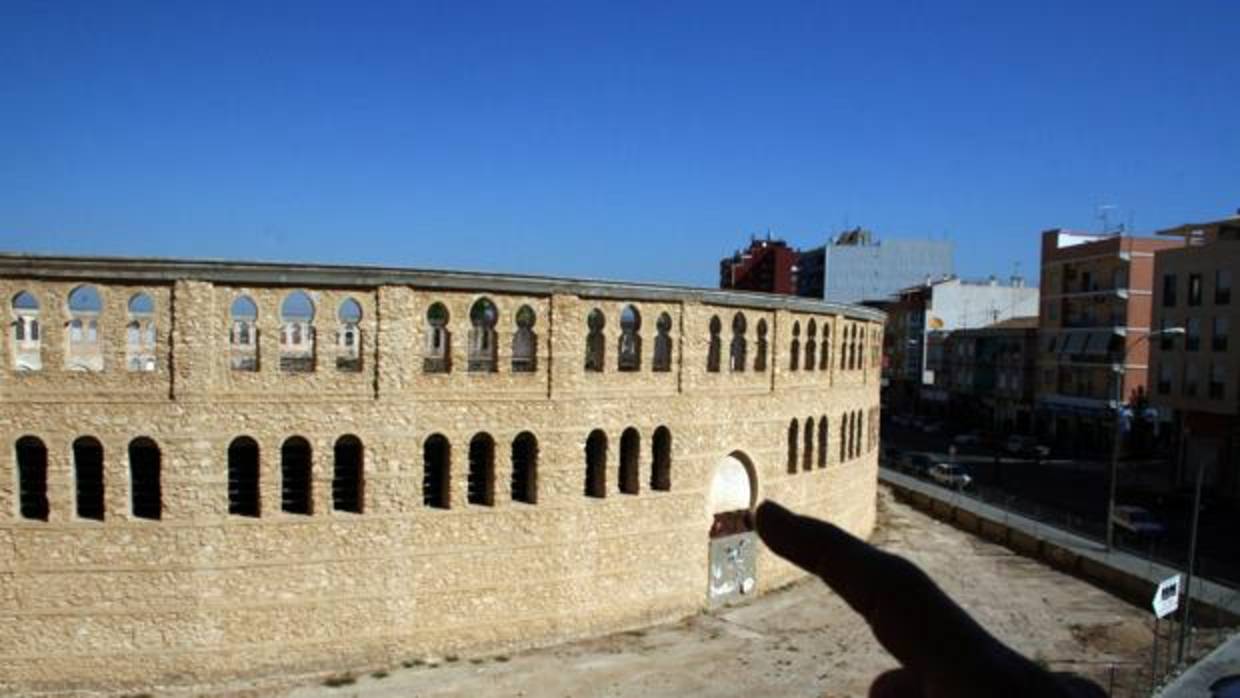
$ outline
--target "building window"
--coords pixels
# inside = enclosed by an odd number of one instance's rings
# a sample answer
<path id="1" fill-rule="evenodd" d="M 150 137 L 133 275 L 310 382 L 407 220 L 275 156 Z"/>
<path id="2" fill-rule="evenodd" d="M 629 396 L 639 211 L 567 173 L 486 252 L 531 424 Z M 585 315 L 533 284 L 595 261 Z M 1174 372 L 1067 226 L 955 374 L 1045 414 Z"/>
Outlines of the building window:
<path id="1" fill-rule="evenodd" d="M 282 509 L 285 513 L 304 515 L 311 515 L 313 511 L 312 486 L 312 452 L 310 444 L 303 438 L 294 435 L 284 442 L 281 449 Z"/>
<path id="2" fill-rule="evenodd" d="M 259 330 L 257 326 L 257 307 L 253 300 L 244 294 L 234 299 L 230 308 L 230 366 L 233 371 L 254 372 L 259 371 Z"/>
<path id="3" fill-rule="evenodd" d="M 1214 301 L 1216 305 L 1225 305 L 1229 304 L 1230 300 L 1232 280 L 1232 271 L 1227 269 L 1216 270 L 1215 277 Z"/>
<path id="4" fill-rule="evenodd" d="M 1224 363 L 1217 362 L 1212 365 L 1208 394 L 1210 399 L 1220 400 L 1224 398 L 1226 377 Z"/>
<path id="5" fill-rule="evenodd" d="M 1190 397 L 1195 397 L 1198 393 L 1199 376 L 1197 367 L 1195 362 L 1187 362 L 1185 366 L 1184 395 Z"/>
<path id="6" fill-rule="evenodd" d="M 605 317 L 601 310 L 595 308 L 587 315 L 587 324 L 588 332 L 586 341 L 585 370 L 589 372 L 603 372 L 605 356 L 605 338 L 603 332 L 605 324 Z"/>
<path id="7" fill-rule="evenodd" d="M 626 305 L 621 312 L 620 321 L 621 332 L 618 342 L 618 370 L 624 372 L 634 372 L 641 370 L 642 340 L 640 333 L 641 325 L 641 315 L 633 305 Z"/>
<path id="8" fill-rule="evenodd" d="M 824 415 L 820 417 L 818 424 L 818 439 L 817 468 L 824 469 L 827 465 L 829 438 L 828 418 Z"/>
<path id="9" fill-rule="evenodd" d="M 620 445 L 619 482 L 619 491 L 624 494 L 638 494 L 640 481 L 639 470 L 640 446 L 640 437 L 638 432 L 635 428 L 629 427 L 622 433 Z"/>
<path id="10" fill-rule="evenodd" d="M 511 497 L 513 501 L 533 504 L 537 504 L 537 485 L 538 445 L 536 437 L 531 432 L 522 432 L 512 441 L 511 456 L 512 471 L 511 478 Z"/>
<path id="11" fill-rule="evenodd" d="M 287 295 L 281 305 L 280 349 L 279 354 L 281 371 L 298 373 L 315 371 L 315 328 L 313 323 L 315 312 L 315 305 L 307 292 L 298 290 Z"/>
<path id="12" fill-rule="evenodd" d="M 99 325 L 102 308 L 102 300 L 98 290 L 92 285 L 81 285 L 72 290 L 68 298 L 68 306 L 70 319 L 67 325 L 68 332 L 65 365 L 68 370 L 85 371 L 103 371 L 103 356 L 99 338 Z"/>
<path id="13" fill-rule="evenodd" d="M 800 358 L 800 336 L 801 330 L 799 321 L 794 321 L 792 329 L 792 338 L 790 346 L 790 356 L 789 371 L 795 371 L 799 370 Z"/>
<path id="14" fill-rule="evenodd" d="M 721 322 L 717 316 L 712 316 L 709 325 L 709 334 L 707 358 L 707 372 L 719 372 L 721 359 Z"/>
<path id="15" fill-rule="evenodd" d="M 820 350 L 820 361 L 819 368 L 822 372 L 830 369 L 831 346 L 831 325 L 829 321 L 824 321 L 822 328 L 822 340 Z"/>
<path id="16" fill-rule="evenodd" d="M 537 335 L 533 330 L 536 318 L 535 313 L 529 305 L 523 305 L 517 312 L 515 318 L 517 328 L 514 334 L 512 344 L 512 373 L 531 373 L 537 371 Z"/>
<path id="17" fill-rule="evenodd" d="M 332 487 L 333 510 L 342 511 L 359 514 L 363 513 L 364 495 L 364 447 L 358 436 L 346 435 L 339 438 L 334 445 L 334 465 Z"/>
<path id="18" fill-rule="evenodd" d="M 759 319 L 757 326 L 757 336 L 754 363 L 754 372 L 765 372 L 767 367 L 768 339 L 767 341 L 768 327 L 765 319 Z"/>
<path id="19" fill-rule="evenodd" d="M 41 369 L 41 345 L 39 315 L 39 304 L 35 296 L 25 290 L 14 295 L 11 305 L 12 313 L 13 363 L 14 369 L 18 371 L 36 371 Z"/>
<path id="20" fill-rule="evenodd" d="M 497 372 L 496 326 L 498 319 L 498 310 L 490 299 L 484 297 L 476 300 L 469 310 L 471 328 L 469 333 L 468 372 Z"/>
<path id="21" fill-rule="evenodd" d="M 652 438 L 652 457 L 650 486 L 652 490 L 661 491 L 669 491 L 671 487 L 671 437 L 670 430 L 665 426 L 660 426 L 654 432 Z"/>
<path id="22" fill-rule="evenodd" d="M 103 448 L 99 441 L 86 435 L 75 440 L 72 445 L 76 499 L 76 513 L 78 518 L 103 521 L 105 509 Z"/>
<path id="23" fill-rule="evenodd" d="M 362 317 L 362 307 L 354 298 L 346 298 L 340 305 L 338 309 L 338 326 L 336 334 L 336 367 L 339 372 L 359 372 L 363 369 L 362 359 L 360 322 Z"/>
<path id="24" fill-rule="evenodd" d="M 24 436 L 17 440 L 15 446 L 17 466 L 19 506 L 20 515 L 26 519 L 47 521 L 49 514 L 49 503 L 47 495 L 47 449 L 41 440 L 32 436 Z"/>
<path id="25" fill-rule="evenodd" d="M 798 419 L 793 418 L 790 423 L 787 432 L 787 470 L 788 474 L 796 474 L 798 470 L 798 444 L 800 435 Z"/>
<path id="26" fill-rule="evenodd" d="M 158 520 L 162 517 L 161 454 L 155 442 L 148 438 L 140 437 L 130 442 L 128 450 L 130 465 L 131 487 L 131 505 L 133 517 Z"/>
<path id="27" fill-rule="evenodd" d="M 150 372 L 155 370 L 156 364 L 155 352 L 156 344 L 156 328 L 154 316 L 154 303 L 150 296 L 145 293 L 138 293 L 131 297 L 128 303 L 128 320 L 126 328 L 126 363 L 128 371 L 139 372 Z"/>
<path id="28" fill-rule="evenodd" d="M 586 497 L 601 498 L 606 497 L 606 478 L 607 440 L 606 434 L 601 430 L 594 430 L 588 436 L 585 448 L 586 465 L 585 492 Z"/>
<path id="29" fill-rule="evenodd" d="M 1213 318 L 1211 344 L 1212 350 L 1216 352 L 1227 352 L 1229 343 L 1228 337 L 1229 331 L 1229 318 L 1225 316 L 1221 316 Z"/>
<path id="30" fill-rule="evenodd" d="M 1199 306 L 1202 302 L 1202 275 L 1198 273 L 1193 273 L 1188 275 L 1188 291 L 1187 304 L 1190 306 Z"/>
<path id="31" fill-rule="evenodd" d="M 1176 278 L 1176 274 L 1164 274 L 1162 280 L 1162 303 L 1163 307 L 1175 307 L 1177 303 L 1176 293 L 1177 287 Z"/>
<path id="32" fill-rule="evenodd" d="M 814 419 L 810 416 L 804 424 L 803 437 L 804 442 L 802 456 L 802 463 L 801 470 L 807 472 L 812 469 L 813 461 L 814 439 Z"/>
<path id="33" fill-rule="evenodd" d="M 442 434 L 433 434 L 424 441 L 423 452 L 424 457 L 422 490 L 424 506 L 441 509 L 449 509 L 451 500 L 450 493 L 450 443 Z"/>
<path id="34" fill-rule="evenodd" d="M 467 479 L 467 500 L 470 505 L 494 506 L 494 441 L 490 435 L 483 432 L 475 435 L 471 440 L 469 447 L 469 465 Z"/>
<path id="35" fill-rule="evenodd" d="M 259 445 L 251 438 L 244 435 L 233 440 L 228 447 L 228 485 L 229 515 L 259 517 L 261 509 L 260 494 Z"/>
<path id="36" fill-rule="evenodd" d="M 734 372 L 741 372 L 745 371 L 747 359 L 747 341 L 745 336 L 747 328 L 747 322 L 745 316 L 738 311 L 733 317 L 732 326 L 732 337 L 730 347 L 730 370 Z"/>
<path id="37" fill-rule="evenodd" d="M 1172 371 L 1171 363 L 1165 360 L 1160 360 L 1158 374 L 1158 379 L 1157 390 L 1160 395 L 1167 395 L 1171 393 Z"/>
<path id="38" fill-rule="evenodd" d="M 656 372 L 669 372 L 671 367 L 672 345 L 670 334 L 672 320 L 669 314 L 665 312 L 660 314 L 656 324 L 657 333 L 655 341 L 652 370 Z"/>
<path id="39" fill-rule="evenodd" d="M 1189 318 L 1186 323 L 1185 349 L 1188 351 L 1198 351 L 1200 347 L 1201 331 L 1201 322 L 1200 318 Z"/>
<path id="40" fill-rule="evenodd" d="M 1159 334 L 1159 349 L 1163 351 L 1170 351 L 1174 349 L 1174 343 L 1175 335 L 1166 332 L 1171 326 L 1170 322 L 1165 318 L 1160 321 L 1159 331 L 1163 334 Z"/>
<path id="41" fill-rule="evenodd" d="M 840 422 L 839 447 L 839 459 L 842 464 L 849 459 L 849 453 L 848 444 L 850 432 L 849 421 L 850 415 L 847 413 L 841 415 Z"/>
<path id="42" fill-rule="evenodd" d="M 817 361 L 817 325 L 815 319 L 810 319 L 807 324 L 806 332 L 805 351 L 805 370 L 812 371 L 816 369 Z"/>
<path id="43" fill-rule="evenodd" d="M 435 302 L 427 309 L 427 332 L 423 360 L 423 373 L 448 373 L 451 369 L 451 332 L 449 328 L 450 315 L 446 306 L 440 302 Z"/>

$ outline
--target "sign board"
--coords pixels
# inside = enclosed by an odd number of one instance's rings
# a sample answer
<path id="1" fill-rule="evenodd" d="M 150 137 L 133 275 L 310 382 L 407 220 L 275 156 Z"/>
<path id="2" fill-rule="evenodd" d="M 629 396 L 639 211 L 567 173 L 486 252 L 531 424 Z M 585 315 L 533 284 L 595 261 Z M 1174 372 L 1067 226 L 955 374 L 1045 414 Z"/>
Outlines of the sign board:
<path id="1" fill-rule="evenodd" d="M 1181 575 L 1177 574 L 1161 582 L 1156 591 L 1152 603 L 1153 610 L 1158 618 L 1163 618 L 1177 610 L 1180 595 Z"/>

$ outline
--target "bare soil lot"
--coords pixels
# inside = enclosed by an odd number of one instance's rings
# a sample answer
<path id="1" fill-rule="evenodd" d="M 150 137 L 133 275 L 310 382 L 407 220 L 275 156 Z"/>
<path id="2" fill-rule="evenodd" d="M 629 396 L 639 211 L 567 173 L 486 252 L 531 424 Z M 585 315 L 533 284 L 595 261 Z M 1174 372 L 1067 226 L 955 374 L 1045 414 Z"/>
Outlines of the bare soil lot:
<path id="1" fill-rule="evenodd" d="M 652 696 L 865 696 L 872 677 L 895 665 L 860 618 L 820 582 L 808 580 L 767 595 L 747 605 L 697 615 L 672 624 L 511 655 L 410 662 L 378 673 L 288 687 L 254 687 L 246 694 L 296 698 L 411 698 L 417 696 L 598 696 L 648 698 Z M 887 490 L 880 490 L 880 524 L 873 538 L 875 544 L 913 559 L 993 633 L 1026 654 L 1058 670 L 1074 670 L 1104 680 L 1112 662 L 1122 665 L 1121 675 L 1148 657 L 1151 638 L 1150 615 L 1085 583 L 952 528 L 894 500 Z"/>

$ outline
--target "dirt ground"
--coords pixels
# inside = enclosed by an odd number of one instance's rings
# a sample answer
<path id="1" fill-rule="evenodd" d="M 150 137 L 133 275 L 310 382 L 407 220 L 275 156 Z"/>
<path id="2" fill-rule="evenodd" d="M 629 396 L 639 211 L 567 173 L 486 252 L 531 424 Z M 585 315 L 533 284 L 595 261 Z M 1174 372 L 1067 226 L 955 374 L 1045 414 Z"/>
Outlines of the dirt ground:
<path id="1" fill-rule="evenodd" d="M 465 658 L 433 664 L 413 660 L 385 672 L 254 692 L 291 698 L 408 698 L 427 696 L 596 696 L 646 698 L 653 696 L 865 696 L 872 677 L 896 664 L 876 642 L 864 622 L 818 581 L 808 580 L 764 596 L 748 604 L 694 616 L 676 623 L 508 656 Z M 1150 615 L 1089 585 L 955 529 L 894 500 L 887 490 L 880 490 L 880 525 L 872 540 L 881 547 L 904 555 L 918 564 L 992 632 L 1022 652 L 1056 670 L 1075 670 L 1105 681 L 1111 664 L 1118 663 L 1120 680 L 1148 657 L 1151 640 Z"/>

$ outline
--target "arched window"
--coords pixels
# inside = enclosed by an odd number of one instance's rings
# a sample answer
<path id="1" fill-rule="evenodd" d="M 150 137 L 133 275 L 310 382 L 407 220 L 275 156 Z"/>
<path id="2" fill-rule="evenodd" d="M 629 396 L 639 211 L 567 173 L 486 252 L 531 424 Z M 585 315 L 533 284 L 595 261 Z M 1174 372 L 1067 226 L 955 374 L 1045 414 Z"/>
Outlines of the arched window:
<path id="1" fill-rule="evenodd" d="M 68 339 L 65 363 L 66 369 L 82 371 L 101 371 L 103 367 L 103 357 L 99 339 L 99 325 L 102 308 L 102 300 L 98 290 L 93 285 L 82 285 L 73 289 L 68 296 L 69 320 L 68 325 Z"/>
<path id="2" fill-rule="evenodd" d="M 287 439 L 283 444 L 281 450 L 282 500 L 282 511 L 292 514 L 309 515 L 313 513 L 312 484 L 312 452 L 310 444 L 303 437 L 295 436 Z"/>
<path id="3" fill-rule="evenodd" d="M 802 455 L 802 470 L 807 472 L 812 470 L 813 461 L 814 439 L 814 419 L 810 416 L 804 424 L 803 438 L 804 440 L 804 449 Z"/>
<path id="4" fill-rule="evenodd" d="M 146 372 L 154 371 L 156 366 L 155 350 L 156 346 L 156 326 L 154 316 L 154 302 L 148 294 L 140 292 L 132 296 L 128 303 L 128 320 L 126 328 L 126 364 L 129 371 Z"/>
<path id="5" fill-rule="evenodd" d="M 638 494 L 640 481 L 639 470 L 640 446 L 640 437 L 638 431 L 631 427 L 624 430 L 621 437 L 620 448 L 619 481 L 619 491 L 624 494 Z"/>
<path id="6" fill-rule="evenodd" d="M 732 326 L 732 338 L 730 348 L 730 369 L 734 372 L 745 372 L 747 357 L 747 341 L 745 335 L 747 328 L 746 317 L 738 311 L 733 317 Z"/>
<path id="7" fill-rule="evenodd" d="M 533 504 L 537 504 L 537 474 L 539 449 L 536 437 L 531 432 L 521 432 L 512 443 L 511 456 L 512 468 L 511 495 L 513 501 Z"/>
<path id="8" fill-rule="evenodd" d="M 796 474 L 798 466 L 798 441 L 800 437 L 798 420 L 794 418 L 789 425 L 787 435 L 787 470 L 788 474 Z"/>
<path id="9" fill-rule="evenodd" d="M 712 316 L 709 325 L 709 331 L 710 335 L 709 339 L 707 359 L 707 372 L 717 372 L 720 370 L 721 350 L 721 322 L 718 316 Z"/>
<path id="10" fill-rule="evenodd" d="M 494 441 L 488 433 L 480 432 L 471 439 L 469 447 L 469 464 L 467 480 L 467 500 L 470 505 L 494 506 Z"/>
<path id="11" fill-rule="evenodd" d="M 626 305 L 621 312 L 620 321 L 621 331 L 618 344 L 618 370 L 625 372 L 639 371 L 641 367 L 642 347 L 642 339 L 640 334 L 641 324 L 641 315 L 633 305 Z"/>
<path id="12" fill-rule="evenodd" d="M 843 326 L 840 351 L 840 371 L 848 369 L 848 360 L 850 336 L 850 325 L 847 324 Z"/>
<path id="13" fill-rule="evenodd" d="M 257 325 L 257 306 L 251 298 L 242 294 L 234 300 L 230 309 L 230 365 L 233 370 L 251 372 L 259 370 L 259 331 Z"/>
<path id="14" fill-rule="evenodd" d="M 829 434 L 828 419 L 826 415 L 820 417 L 818 424 L 818 438 L 817 467 L 820 469 L 826 468 L 827 464 L 829 441 Z"/>
<path id="15" fill-rule="evenodd" d="M 820 370 L 825 371 L 829 370 L 830 366 L 831 346 L 831 325 L 829 321 L 824 321 L 822 328 L 822 342 L 820 352 Z"/>
<path id="16" fill-rule="evenodd" d="M 162 517 L 161 453 L 155 442 L 145 437 L 139 437 L 130 442 L 128 449 L 131 481 L 131 504 L 133 517 L 158 520 Z"/>
<path id="17" fill-rule="evenodd" d="M 72 445 L 75 487 L 76 493 L 76 514 L 78 518 L 103 521 L 105 508 L 104 486 L 103 447 L 94 437 L 84 436 L 75 440 Z"/>
<path id="18" fill-rule="evenodd" d="M 669 491 L 671 487 L 671 437 L 670 430 L 665 426 L 660 426 L 654 432 L 652 438 L 652 457 L 650 486 L 652 490 L 661 491 Z"/>
<path id="19" fill-rule="evenodd" d="M 228 446 L 228 492 L 229 508 L 227 512 L 231 515 L 249 517 L 259 517 L 261 509 L 260 496 L 260 468 L 259 463 L 260 451 L 257 442 L 248 436 L 241 436 L 234 439 Z"/>
<path id="20" fill-rule="evenodd" d="M 854 414 L 854 429 L 855 433 L 854 442 L 854 457 L 859 457 L 862 453 L 862 442 L 864 431 L 862 419 L 863 414 L 861 410 L 857 410 Z"/>
<path id="21" fill-rule="evenodd" d="M 606 478 L 607 440 L 606 434 L 601 430 L 594 430 L 589 435 L 586 442 L 585 451 L 586 464 L 585 495 L 589 497 L 602 498 L 606 496 Z"/>
<path id="22" fill-rule="evenodd" d="M 17 466 L 19 507 L 22 518 L 47 521 L 49 514 L 49 503 L 47 495 L 47 449 L 41 440 L 32 436 L 25 436 L 18 439 L 15 445 Z"/>
<path id="23" fill-rule="evenodd" d="M 14 369 L 18 371 L 32 371 L 41 370 L 41 336 L 39 320 L 39 303 L 33 294 L 23 290 L 14 296 L 11 303 L 12 311 L 13 363 Z"/>
<path id="24" fill-rule="evenodd" d="M 363 445 L 359 438 L 353 435 L 343 435 L 334 444 L 334 466 L 332 486 L 333 510 L 363 514 L 364 498 L 364 452 Z"/>
<path id="25" fill-rule="evenodd" d="M 450 509 L 450 443 L 442 434 L 433 434 L 425 440 L 423 448 L 424 457 L 423 476 L 423 505 L 429 508 Z"/>
<path id="26" fill-rule="evenodd" d="M 665 312 L 660 314 L 656 324 L 657 335 L 655 341 L 652 370 L 656 372 L 668 372 L 671 368 L 672 344 L 670 333 L 672 326 L 672 320 L 669 314 Z"/>
<path id="27" fill-rule="evenodd" d="M 347 372 L 359 372 L 363 369 L 362 352 L 362 340 L 360 324 L 362 317 L 362 308 L 359 302 L 352 298 L 347 298 L 341 302 L 337 312 L 338 324 L 336 335 L 336 367 L 338 371 Z"/>
<path id="28" fill-rule="evenodd" d="M 313 372 L 315 368 L 315 328 L 313 324 L 315 309 L 313 301 L 305 291 L 297 290 L 287 295 L 281 305 L 281 322 L 280 367 L 283 372 Z"/>
<path id="29" fill-rule="evenodd" d="M 815 319 L 810 319 L 807 324 L 806 340 L 805 345 L 805 370 L 812 371 L 816 369 L 816 363 L 817 325 Z"/>
<path id="30" fill-rule="evenodd" d="M 848 425 L 849 417 L 848 413 L 844 413 L 840 418 L 839 451 L 840 449 L 839 459 L 841 464 L 845 462 L 849 459 L 848 444 L 850 430 Z"/>
<path id="31" fill-rule="evenodd" d="M 484 297 L 476 300 L 470 310 L 471 327 L 469 337 L 469 347 L 468 368 L 469 372 L 497 372 L 496 327 L 498 319 L 498 310 L 490 299 Z"/>
<path id="32" fill-rule="evenodd" d="M 765 319 L 760 319 L 757 325 L 757 340 L 754 363 L 754 371 L 759 372 L 765 372 L 767 363 L 768 341 L 767 342 L 768 327 Z"/>
<path id="33" fill-rule="evenodd" d="M 516 327 L 512 342 L 512 372 L 517 373 L 535 372 L 537 368 L 537 335 L 533 330 L 536 318 L 535 312 L 529 305 L 523 305 L 517 312 L 515 317 Z"/>
<path id="34" fill-rule="evenodd" d="M 794 321 L 792 329 L 792 338 L 790 346 L 790 357 L 789 370 L 794 371 L 799 370 L 800 364 L 800 353 L 801 349 L 800 340 L 800 336 L 801 330 L 799 321 Z"/>
<path id="35" fill-rule="evenodd" d="M 443 303 L 435 302 L 427 310 L 427 323 L 426 346 L 424 352 L 423 369 L 425 373 L 448 373 L 451 368 L 451 335 L 448 327 L 449 321 L 449 311 Z"/>
<path id="36" fill-rule="evenodd" d="M 605 322 L 605 317 L 601 310 L 595 308 L 587 315 L 587 324 L 588 332 L 586 341 L 585 364 L 585 370 L 589 372 L 603 372 L 605 356 L 605 337 L 603 333 Z"/>

